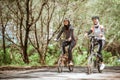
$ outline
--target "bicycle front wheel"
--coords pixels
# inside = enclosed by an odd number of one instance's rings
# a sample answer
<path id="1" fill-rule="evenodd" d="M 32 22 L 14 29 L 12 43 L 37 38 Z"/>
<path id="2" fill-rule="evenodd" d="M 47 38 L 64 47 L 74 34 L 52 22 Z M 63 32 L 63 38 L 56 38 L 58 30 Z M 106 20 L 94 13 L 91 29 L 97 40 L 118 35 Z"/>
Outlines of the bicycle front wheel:
<path id="1" fill-rule="evenodd" d="M 94 56 L 95 55 L 91 54 L 90 55 L 88 58 L 87 69 L 87 73 L 90 74 L 93 72 L 94 66 Z"/>
<path id="2" fill-rule="evenodd" d="M 58 65 L 57 68 L 59 73 L 61 73 L 63 70 L 64 65 L 63 64 L 62 58 L 60 57 L 58 61 Z"/>

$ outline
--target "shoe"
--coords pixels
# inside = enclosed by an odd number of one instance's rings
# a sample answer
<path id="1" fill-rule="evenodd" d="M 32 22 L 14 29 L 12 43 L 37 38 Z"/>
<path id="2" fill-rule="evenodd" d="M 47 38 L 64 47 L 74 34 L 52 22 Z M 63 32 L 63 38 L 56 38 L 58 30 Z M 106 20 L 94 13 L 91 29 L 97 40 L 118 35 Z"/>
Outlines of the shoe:
<path id="1" fill-rule="evenodd" d="M 120 62 L 120 59 L 118 59 L 118 62 Z"/>
<path id="2" fill-rule="evenodd" d="M 100 66 L 100 70 L 103 70 L 105 68 L 105 64 L 103 62 Z"/>
<path id="3" fill-rule="evenodd" d="M 71 65 L 72 67 L 73 63 L 71 60 L 69 64 L 70 65 Z"/>

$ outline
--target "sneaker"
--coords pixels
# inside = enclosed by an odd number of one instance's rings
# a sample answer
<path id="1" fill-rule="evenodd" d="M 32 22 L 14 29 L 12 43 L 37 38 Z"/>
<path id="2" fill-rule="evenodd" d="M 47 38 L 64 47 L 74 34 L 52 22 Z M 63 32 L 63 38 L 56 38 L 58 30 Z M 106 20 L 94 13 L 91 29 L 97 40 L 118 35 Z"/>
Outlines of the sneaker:
<path id="1" fill-rule="evenodd" d="M 105 64 L 103 62 L 100 67 L 100 70 L 103 70 L 105 68 Z"/>
<path id="2" fill-rule="evenodd" d="M 118 62 L 120 62 L 120 59 L 118 59 Z"/>
<path id="3" fill-rule="evenodd" d="M 74 62 L 70 61 L 69 65 L 73 65 L 73 63 Z"/>

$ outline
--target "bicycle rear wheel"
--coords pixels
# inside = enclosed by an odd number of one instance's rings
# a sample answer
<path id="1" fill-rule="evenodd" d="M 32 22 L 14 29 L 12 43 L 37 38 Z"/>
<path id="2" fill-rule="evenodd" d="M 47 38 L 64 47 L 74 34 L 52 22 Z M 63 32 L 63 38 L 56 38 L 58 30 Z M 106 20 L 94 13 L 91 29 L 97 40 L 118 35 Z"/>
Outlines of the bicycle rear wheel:
<path id="1" fill-rule="evenodd" d="M 73 67 L 73 65 L 69 65 L 68 68 L 71 73 L 73 70 L 74 65 Z"/>
<path id="2" fill-rule="evenodd" d="M 102 73 L 103 70 L 100 70 L 100 68 L 101 64 L 99 62 L 97 68 L 99 73 Z"/>
<path id="3" fill-rule="evenodd" d="M 97 65 L 97 69 L 99 73 L 102 73 L 103 70 L 100 70 L 101 64 L 100 57 L 101 57 L 98 53 L 97 55 L 97 59 L 96 57 Z"/>

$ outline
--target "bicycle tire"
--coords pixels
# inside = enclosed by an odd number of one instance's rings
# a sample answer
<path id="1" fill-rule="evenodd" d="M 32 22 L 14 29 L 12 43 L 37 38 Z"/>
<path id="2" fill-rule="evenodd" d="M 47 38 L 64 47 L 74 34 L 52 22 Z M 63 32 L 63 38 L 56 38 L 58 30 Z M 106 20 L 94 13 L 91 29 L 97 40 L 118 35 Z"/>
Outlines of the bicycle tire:
<path id="1" fill-rule="evenodd" d="M 90 74 L 91 74 L 91 68 L 89 67 L 87 67 L 87 73 Z"/>
<path id="2" fill-rule="evenodd" d="M 93 72 L 94 64 L 94 58 L 93 60 L 94 56 L 92 53 L 88 58 L 88 62 L 87 66 L 88 64 L 87 69 L 87 73 L 90 74 Z"/>
<path id="3" fill-rule="evenodd" d="M 102 73 L 103 70 L 100 70 L 100 64 L 98 64 L 97 68 L 99 73 Z"/>
<path id="4" fill-rule="evenodd" d="M 73 68 L 74 66 L 73 65 L 69 65 L 68 68 L 70 72 L 73 72 Z"/>
<path id="5" fill-rule="evenodd" d="M 61 57 L 58 61 L 58 64 L 57 68 L 59 73 L 61 73 L 63 71 L 63 67 L 62 60 Z"/>

